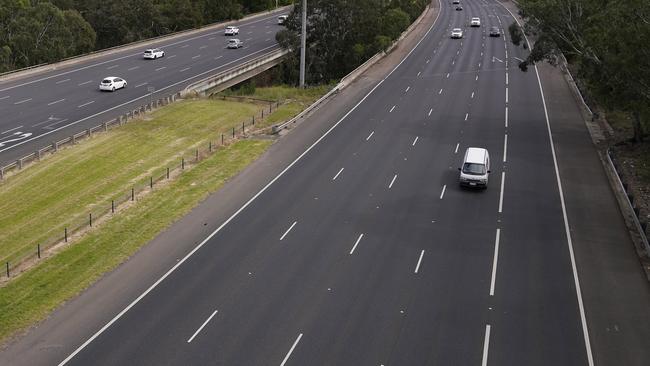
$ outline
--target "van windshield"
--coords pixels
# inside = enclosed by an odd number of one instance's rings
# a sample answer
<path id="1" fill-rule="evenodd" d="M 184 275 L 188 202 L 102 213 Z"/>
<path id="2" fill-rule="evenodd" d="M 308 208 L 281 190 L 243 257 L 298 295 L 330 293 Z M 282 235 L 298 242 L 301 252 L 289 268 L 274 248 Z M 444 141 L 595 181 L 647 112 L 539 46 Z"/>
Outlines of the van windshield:
<path id="1" fill-rule="evenodd" d="M 486 170 L 485 165 L 481 164 L 473 163 L 465 163 L 463 166 L 462 171 L 464 174 L 477 175 L 484 175 L 486 174 Z"/>

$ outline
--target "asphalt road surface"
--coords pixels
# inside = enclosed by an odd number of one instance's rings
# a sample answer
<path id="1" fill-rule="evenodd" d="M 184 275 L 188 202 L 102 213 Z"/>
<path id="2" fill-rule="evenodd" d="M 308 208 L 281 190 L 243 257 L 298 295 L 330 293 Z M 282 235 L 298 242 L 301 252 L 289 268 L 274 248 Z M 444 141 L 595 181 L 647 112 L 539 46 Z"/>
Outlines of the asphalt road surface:
<path id="1" fill-rule="evenodd" d="M 142 44 L 141 48 L 120 50 L 97 58 L 87 60 L 81 59 L 72 65 L 45 72 L 0 82 L 0 165 L 4 165 L 61 139 L 112 119 L 160 97 L 174 94 L 193 82 L 240 64 L 277 48 L 275 33 L 282 28 L 277 23 L 277 15 L 283 13 L 276 11 L 263 16 L 231 23 L 239 26 L 240 34 L 234 37 L 224 36 L 223 27 L 208 29 L 168 40 L 164 39 Z M 106 76 L 117 76 L 127 80 L 127 87 L 113 92 L 101 92 L 98 84 Z M 161 47 L 165 52 L 165 57 L 150 61 L 141 57 L 145 48 Z M 244 43 L 244 47 L 237 49 L 226 49 L 228 38 L 240 38 Z"/>
<path id="2" fill-rule="evenodd" d="M 376 81 L 370 91 L 302 153 L 226 219 L 214 223 L 215 231 L 191 233 L 201 224 L 183 226 L 169 239 L 172 252 L 176 238 L 190 238 L 192 251 L 169 261 L 173 263 L 116 311 L 87 333 L 62 335 L 57 330 L 90 317 L 93 310 L 76 303 L 79 316 L 55 316 L 43 326 L 44 338 L 33 337 L 20 345 L 30 355 L 7 352 L 4 359 L 19 365 L 49 357 L 43 364 L 90 365 L 495 365 L 591 365 L 593 359 L 588 327 L 598 332 L 599 351 L 615 344 L 616 352 L 627 353 L 622 337 L 609 343 L 601 320 L 587 325 L 566 213 L 542 90 L 536 72 L 522 73 L 514 64 L 527 56 L 503 37 L 488 38 L 487 31 L 492 24 L 504 30 L 513 20 L 509 12 L 493 1 L 465 0 L 463 11 L 455 11 L 450 3 L 441 4 L 436 22 L 409 56 L 386 77 Z M 493 159 L 489 185 L 483 192 L 459 188 L 457 170 L 466 147 L 486 147 Z M 618 317 L 626 324 L 646 317 L 613 313 L 608 309 L 593 312 L 596 318 Z M 450 30 L 463 27 L 464 39 L 449 39 Z M 469 18 L 479 15 L 482 27 L 469 28 Z M 100 286 L 83 295 L 104 299 Z M 596 268 L 581 251 L 585 268 Z M 599 277 L 600 269 L 589 271 L 591 279 Z M 110 296 L 124 295 L 116 285 Z M 609 304 L 633 296 L 608 299 Z M 148 274 L 131 274 L 134 281 Z M 638 272 L 617 268 L 618 273 Z"/>

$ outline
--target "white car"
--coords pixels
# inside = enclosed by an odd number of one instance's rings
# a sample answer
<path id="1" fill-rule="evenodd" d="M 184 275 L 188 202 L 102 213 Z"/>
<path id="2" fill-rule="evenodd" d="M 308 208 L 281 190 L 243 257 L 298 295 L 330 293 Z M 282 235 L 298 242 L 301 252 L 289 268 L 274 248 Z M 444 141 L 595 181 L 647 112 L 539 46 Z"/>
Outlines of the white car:
<path id="1" fill-rule="evenodd" d="M 148 59 L 155 59 L 159 58 L 164 57 L 164 51 L 158 48 L 154 48 L 156 49 L 149 49 L 145 50 L 143 54 L 143 58 Z"/>
<path id="2" fill-rule="evenodd" d="M 280 25 L 284 24 L 288 17 L 288 15 L 281 15 L 279 16 L 278 17 L 278 24 Z"/>
<path id="3" fill-rule="evenodd" d="M 227 48 L 232 49 L 237 49 L 241 47 L 243 47 L 243 43 L 241 40 L 237 39 L 229 39 L 228 41 Z"/>
<path id="4" fill-rule="evenodd" d="M 110 76 L 112 77 L 107 77 L 103 79 L 99 86 L 99 89 L 103 91 L 114 91 L 118 89 L 124 88 L 128 85 L 127 84 L 126 80 L 123 79 L 118 77 Z"/>
<path id="5" fill-rule="evenodd" d="M 471 19 L 470 26 L 473 27 L 480 27 L 480 18 L 478 17 L 472 17 Z"/>
<path id="6" fill-rule="evenodd" d="M 462 29 L 458 28 L 453 28 L 451 34 L 451 38 L 463 38 L 463 33 Z"/>
<path id="7" fill-rule="evenodd" d="M 224 32 L 224 35 L 227 36 L 231 36 L 238 35 L 239 33 L 239 28 L 238 28 L 234 26 L 227 26 Z"/>
<path id="8" fill-rule="evenodd" d="M 453 2 L 451 3 L 456 4 L 460 4 L 460 0 L 453 0 Z"/>

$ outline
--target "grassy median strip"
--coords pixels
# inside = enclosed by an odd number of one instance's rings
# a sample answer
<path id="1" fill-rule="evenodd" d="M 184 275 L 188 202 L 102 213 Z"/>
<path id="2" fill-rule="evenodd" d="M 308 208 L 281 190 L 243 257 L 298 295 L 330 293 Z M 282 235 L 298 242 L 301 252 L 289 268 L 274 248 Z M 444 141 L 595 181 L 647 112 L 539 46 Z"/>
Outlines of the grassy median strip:
<path id="1" fill-rule="evenodd" d="M 172 104 L 147 116 L 148 120 L 132 122 L 109 133 L 100 134 L 70 149 L 66 149 L 54 155 L 42 164 L 37 164 L 0 184 L 0 263 L 8 262 L 12 264 L 31 254 L 35 254 L 37 245 L 62 236 L 65 228 L 87 221 L 92 210 L 105 210 L 111 208 L 111 199 L 127 194 L 133 185 L 148 180 L 151 175 L 160 175 L 169 166 L 178 165 L 183 154 L 189 157 L 197 146 L 206 147 L 208 140 L 219 141 L 221 133 L 229 133 L 233 127 L 240 129 L 243 121 L 258 113 L 261 107 L 250 103 L 204 100 L 189 100 Z"/>
<path id="2" fill-rule="evenodd" d="M 108 133 L 100 134 L 72 148 L 66 149 L 6 180 L 0 187 L 0 259 L 4 262 L 30 254 L 37 243 L 61 232 L 68 223 L 84 219 L 93 208 L 109 203 L 112 198 L 123 193 L 133 185 L 171 165 L 177 165 L 182 155 L 189 156 L 198 146 L 220 140 L 220 135 L 241 127 L 241 122 L 260 112 L 265 105 L 214 100 L 192 100 L 178 102 L 146 116 L 147 120 L 134 122 Z M 42 261 L 0 287 L 0 343 L 20 331 L 43 319 L 54 309 L 81 292 L 105 273 L 113 269 L 198 204 L 262 154 L 272 142 L 267 140 L 239 140 L 218 150 L 167 183 L 154 187 L 153 191 L 139 197 L 137 204 L 126 207 L 52 256 Z M 302 90 L 289 87 L 260 88 L 254 97 L 280 101 L 285 104 L 261 122 L 286 120 L 328 91 L 327 87 Z"/>
<path id="3" fill-rule="evenodd" d="M 0 288 L 0 339 L 5 339 L 19 330 L 23 329 L 44 318 L 61 303 L 73 297 L 91 284 L 104 273 L 114 268 L 195 206 L 263 153 L 272 142 L 262 140 L 242 140 L 224 148 L 158 190 L 142 197 L 137 204 L 123 211 L 94 231 L 89 232 L 76 243 Z"/>

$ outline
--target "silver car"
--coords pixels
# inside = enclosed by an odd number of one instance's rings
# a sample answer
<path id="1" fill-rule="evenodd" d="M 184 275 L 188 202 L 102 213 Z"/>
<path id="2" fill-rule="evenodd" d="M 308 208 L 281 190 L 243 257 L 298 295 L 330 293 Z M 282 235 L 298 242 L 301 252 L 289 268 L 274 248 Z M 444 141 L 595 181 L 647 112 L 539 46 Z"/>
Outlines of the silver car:
<path id="1" fill-rule="evenodd" d="M 237 39 L 229 39 L 228 41 L 227 48 L 232 49 L 237 49 L 243 47 L 243 43 L 241 40 Z"/>

